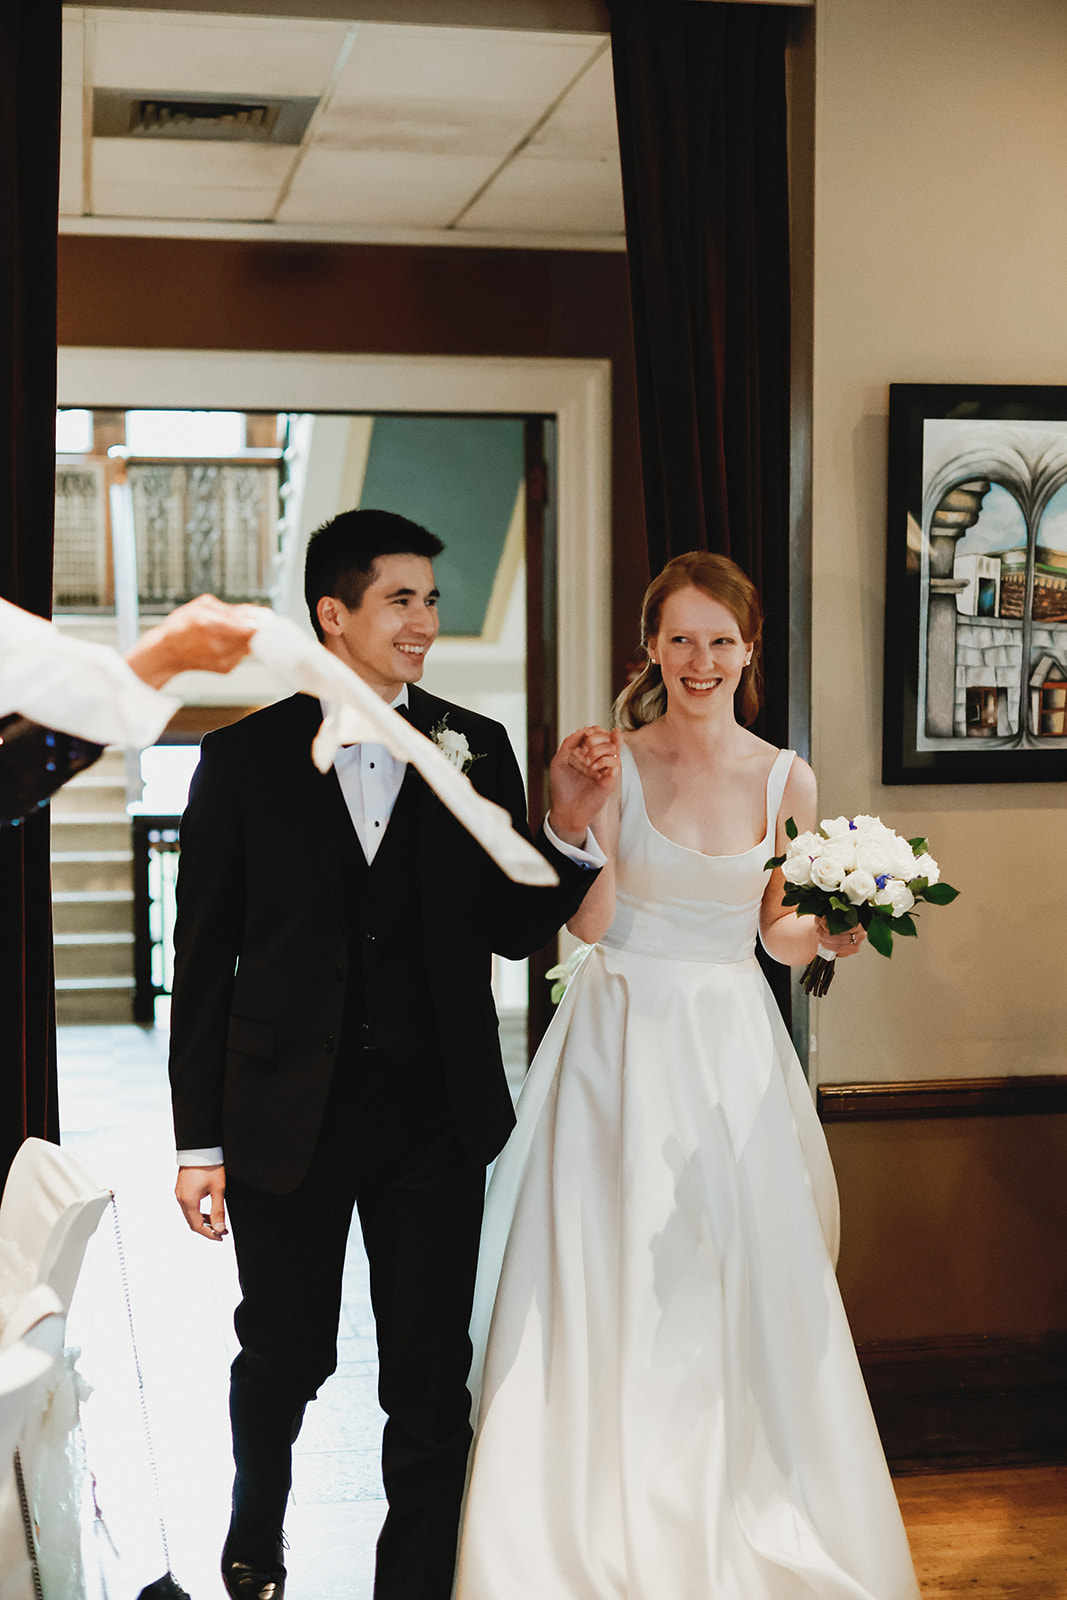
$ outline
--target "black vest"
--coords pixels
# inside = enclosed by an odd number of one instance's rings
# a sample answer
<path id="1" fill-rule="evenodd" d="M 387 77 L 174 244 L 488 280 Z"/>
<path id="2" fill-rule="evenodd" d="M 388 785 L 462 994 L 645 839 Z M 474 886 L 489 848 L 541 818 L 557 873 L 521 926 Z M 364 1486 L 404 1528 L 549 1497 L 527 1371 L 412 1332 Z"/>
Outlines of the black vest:
<path id="1" fill-rule="evenodd" d="M 353 893 L 346 898 L 348 954 L 345 1014 L 338 1070 L 355 1070 L 365 1079 L 369 1098 L 386 1100 L 402 1110 L 414 1098 L 413 1115 L 447 1113 L 435 1015 L 427 974 L 422 911 L 418 776 L 409 766 L 383 839 L 370 865 L 351 830 L 352 852 L 346 867 L 354 876 Z"/>

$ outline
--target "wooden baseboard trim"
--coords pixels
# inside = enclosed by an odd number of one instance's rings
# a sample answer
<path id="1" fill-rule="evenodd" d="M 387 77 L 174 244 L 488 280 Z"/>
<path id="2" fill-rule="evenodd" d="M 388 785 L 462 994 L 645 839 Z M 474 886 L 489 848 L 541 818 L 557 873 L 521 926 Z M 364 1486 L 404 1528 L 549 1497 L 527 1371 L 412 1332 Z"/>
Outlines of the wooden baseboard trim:
<path id="1" fill-rule="evenodd" d="M 1002 1116 L 1067 1112 L 1067 1074 L 890 1083 L 851 1083 L 819 1086 L 817 1099 L 819 1114 L 824 1123 L 948 1117 Z"/>
<path id="2" fill-rule="evenodd" d="M 1067 1332 L 1055 1331 L 1032 1336 L 980 1336 L 861 1344 L 858 1353 L 885 1452 L 894 1473 L 930 1472 L 963 1467 L 1067 1463 Z"/>

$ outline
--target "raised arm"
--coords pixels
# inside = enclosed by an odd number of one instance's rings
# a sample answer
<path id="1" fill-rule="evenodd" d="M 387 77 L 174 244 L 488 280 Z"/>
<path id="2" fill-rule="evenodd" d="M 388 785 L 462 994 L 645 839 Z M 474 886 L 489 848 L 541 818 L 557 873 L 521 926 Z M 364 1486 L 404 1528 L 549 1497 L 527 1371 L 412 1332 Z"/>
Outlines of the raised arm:
<path id="1" fill-rule="evenodd" d="M 621 797 L 620 773 L 622 736 L 617 729 L 608 735 L 599 729 L 581 730 L 571 738 L 581 741 L 578 753 L 585 761 L 599 786 L 599 808 L 592 819 L 596 840 L 606 858 L 606 863 L 575 913 L 567 922 L 568 932 L 587 943 L 595 943 L 609 927 L 615 916 L 615 866 L 619 836 Z M 560 753 L 564 753 L 570 741 L 565 741 Z"/>

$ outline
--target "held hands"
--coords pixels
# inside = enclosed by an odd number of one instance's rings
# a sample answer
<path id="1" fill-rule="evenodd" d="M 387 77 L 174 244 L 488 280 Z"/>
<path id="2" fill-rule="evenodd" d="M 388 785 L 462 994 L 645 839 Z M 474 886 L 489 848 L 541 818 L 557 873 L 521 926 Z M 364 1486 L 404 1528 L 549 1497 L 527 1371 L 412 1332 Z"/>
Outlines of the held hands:
<path id="1" fill-rule="evenodd" d="M 618 731 L 607 732 L 595 725 L 577 730 L 563 741 L 550 765 L 550 825 L 561 840 L 579 848 L 584 844 L 586 832 L 619 784 L 621 736 Z"/>
<path id="2" fill-rule="evenodd" d="M 226 1234 L 224 1201 L 225 1187 L 225 1167 L 219 1165 L 210 1167 L 188 1166 L 179 1168 L 175 1194 L 190 1229 L 200 1237 L 219 1243 Z M 200 1208 L 204 1199 L 211 1201 L 207 1213 Z"/>
<path id="3" fill-rule="evenodd" d="M 867 938 L 867 933 L 861 925 L 842 934 L 831 934 L 824 919 L 816 916 L 815 923 L 820 948 L 827 951 L 832 951 L 837 958 L 847 957 L 857 953 Z"/>
<path id="4" fill-rule="evenodd" d="M 203 595 L 175 610 L 162 622 L 143 635 L 125 657 L 135 673 L 153 688 L 159 688 L 178 672 L 195 669 L 227 673 L 248 653 L 256 622 L 255 608 L 248 606 L 231 606 L 210 595 Z"/>

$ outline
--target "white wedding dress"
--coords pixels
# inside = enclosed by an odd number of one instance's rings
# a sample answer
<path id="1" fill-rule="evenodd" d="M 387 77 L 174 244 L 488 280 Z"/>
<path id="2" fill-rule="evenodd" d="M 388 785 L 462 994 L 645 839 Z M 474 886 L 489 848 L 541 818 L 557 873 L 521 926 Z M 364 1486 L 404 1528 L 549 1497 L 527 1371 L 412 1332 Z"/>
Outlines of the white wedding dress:
<path id="1" fill-rule="evenodd" d="M 826 1145 L 797 1057 L 754 954 L 759 913 L 791 752 L 780 753 L 769 776 L 766 837 L 744 855 L 712 858 L 673 843 L 649 824 L 634 758 L 624 748 L 616 916 L 572 980 L 522 1089 L 516 1132 L 497 1163 L 489 1193 L 474 1322 L 476 1435 L 457 1577 L 456 1600 L 912 1600 L 919 1594 L 900 1517 L 836 1284 L 837 1197 Z"/>

